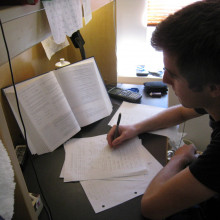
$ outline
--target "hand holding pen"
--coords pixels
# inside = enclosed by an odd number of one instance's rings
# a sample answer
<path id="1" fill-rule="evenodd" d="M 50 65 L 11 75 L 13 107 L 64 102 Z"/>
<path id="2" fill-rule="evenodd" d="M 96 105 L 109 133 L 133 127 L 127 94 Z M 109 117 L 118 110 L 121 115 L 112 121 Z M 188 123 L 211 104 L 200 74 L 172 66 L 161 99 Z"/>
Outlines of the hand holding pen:
<path id="1" fill-rule="evenodd" d="M 121 118 L 121 113 L 119 113 L 116 127 L 114 134 L 114 139 L 116 139 L 119 135 L 119 126 Z"/>
<path id="2" fill-rule="evenodd" d="M 107 135 L 107 139 L 109 146 L 115 148 L 113 147 L 118 147 L 125 141 L 134 137 L 138 135 L 138 132 L 135 124 L 131 125 L 121 125 L 120 124 L 121 118 L 121 112 L 118 116 L 118 118 L 116 126 L 113 126 L 111 130 L 109 131 Z M 119 124 L 120 126 L 120 128 L 119 129 Z"/>

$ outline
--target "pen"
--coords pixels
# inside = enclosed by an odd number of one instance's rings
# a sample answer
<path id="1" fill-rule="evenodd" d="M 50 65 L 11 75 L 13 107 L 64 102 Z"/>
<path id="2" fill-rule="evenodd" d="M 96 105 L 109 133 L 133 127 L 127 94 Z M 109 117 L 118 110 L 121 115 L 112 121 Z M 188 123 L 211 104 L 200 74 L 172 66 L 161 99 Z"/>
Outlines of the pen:
<path id="1" fill-rule="evenodd" d="M 121 113 L 119 113 L 117 122 L 116 129 L 114 133 L 114 138 L 115 140 L 118 136 L 119 131 L 118 130 L 121 118 Z"/>

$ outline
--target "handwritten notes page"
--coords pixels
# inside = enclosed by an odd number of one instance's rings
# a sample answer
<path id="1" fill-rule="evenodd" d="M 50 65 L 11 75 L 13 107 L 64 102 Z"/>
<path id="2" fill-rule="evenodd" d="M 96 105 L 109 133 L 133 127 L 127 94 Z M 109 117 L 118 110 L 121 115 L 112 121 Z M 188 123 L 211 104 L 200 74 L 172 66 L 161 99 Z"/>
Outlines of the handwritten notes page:
<path id="1" fill-rule="evenodd" d="M 92 179 L 103 179 L 115 177 L 133 176 L 147 173 L 147 166 L 142 155 L 142 151 L 140 141 L 137 137 L 129 141 L 124 143 L 120 148 L 114 149 L 110 148 L 106 140 L 106 135 L 101 135 L 95 137 L 85 138 L 81 138 L 73 139 L 69 141 L 64 145 L 65 151 L 65 160 L 61 176 L 64 178 L 64 182 L 75 181 L 87 180 Z"/>
<path id="2" fill-rule="evenodd" d="M 136 176 L 136 180 L 134 179 L 130 180 L 126 180 L 122 178 L 103 180 L 98 180 L 82 181 L 80 182 L 93 208 L 96 213 L 100 212 L 118 205 L 143 194 L 148 186 L 150 182 L 158 172 L 162 169 L 162 165 L 151 155 L 147 149 L 142 146 L 143 156 L 148 167 L 148 171 L 146 175 Z"/>
<path id="3" fill-rule="evenodd" d="M 64 42 L 60 44 L 56 44 L 54 41 L 52 36 L 51 36 L 47 38 L 41 42 L 42 45 L 44 49 L 48 59 L 50 60 L 53 55 L 58 51 L 59 51 L 64 48 L 68 46 L 69 46 L 69 42 L 66 37 Z"/>
<path id="4" fill-rule="evenodd" d="M 117 118 L 119 113 L 123 114 L 122 115 L 120 124 L 127 125 L 139 122 L 143 120 L 151 117 L 164 110 L 164 108 L 146 105 L 141 104 L 137 104 L 125 102 L 123 102 L 109 123 L 110 126 L 112 126 L 116 124 L 117 122 Z M 178 126 L 174 126 L 169 128 L 150 132 L 151 133 L 169 137 L 171 139 L 176 138 L 176 137 L 178 134 Z"/>
<path id="5" fill-rule="evenodd" d="M 64 182 L 73 181 L 77 181 L 79 180 L 93 208 L 96 213 L 100 212 L 120 204 L 144 193 L 149 183 L 156 174 L 163 166 L 142 146 L 140 138 L 135 138 L 126 142 L 117 149 L 112 149 L 107 145 L 106 134 L 94 137 L 77 139 L 73 139 L 69 141 L 64 145 L 65 151 L 65 159 L 60 177 L 64 178 Z"/>
<path id="6" fill-rule="evenodd" d="M 66 35 L 70 37 L 72 34 L 83 27 L 82 18 L 82 10 L 81 1 L 79 0 L 55 0 L 51 1 L 44 1 L 42 2 L 44 6 L 47 16 L 51 30 L 54 40 L 57 44 L 63 43 L 65 41 Z"/>

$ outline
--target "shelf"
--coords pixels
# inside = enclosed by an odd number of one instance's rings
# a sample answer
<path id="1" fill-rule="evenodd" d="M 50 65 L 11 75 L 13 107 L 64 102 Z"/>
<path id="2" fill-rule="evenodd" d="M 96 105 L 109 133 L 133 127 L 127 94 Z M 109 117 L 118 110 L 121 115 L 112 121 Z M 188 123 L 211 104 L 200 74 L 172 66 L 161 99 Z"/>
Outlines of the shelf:
<path id="1" fill-rule="evenodd" d="M 35 5 L 14 6 L 6 7 L 0 7 L 0 16 L 3 26 L 7 44 L 9 49 L 10 57 L 13 58 L 28 49 L 45 39 L 51 35 L 51 33 L 46 14 L 41 2 L 39 2 Z M 2 33 L 0 33 L 0 65 L 1 65 L 7 62 L 7 57 L 5 45 L 3 39 Z"/>

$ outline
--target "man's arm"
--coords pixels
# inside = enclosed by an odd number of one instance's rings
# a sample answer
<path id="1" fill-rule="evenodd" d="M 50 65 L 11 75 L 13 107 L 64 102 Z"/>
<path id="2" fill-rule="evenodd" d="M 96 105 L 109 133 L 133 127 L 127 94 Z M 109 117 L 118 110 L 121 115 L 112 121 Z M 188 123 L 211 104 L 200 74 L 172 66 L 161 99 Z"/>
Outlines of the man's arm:
<path id="1" fill-rule="evenodd" d="M 119 145 L 124 141 L 133 137 L 134 137 L 139 134 L 157 130 L 177 125 L 187 120 L 200 116 L 197 112 L 193 109 L 186 108 L 180 105 L 176 106 L 175 106 L 168 108 L 152 117 L 136 124 L 131 125 L 127 126 L 119 126 L 119 137 L 114 140 L 113 138 L 115 129 L 115 126 L 110 130 L 107 136 L 107 138 L 109 145 L 113 147 Z"/>
<path id="2" fill-rule="evenodd" d="M 181 105 L 176 105 L 178 106 L 174 106 L 170 107 L 163 111 L 157 114 L 149 119 L 147 119 L 135 125 L 137 130 L 139 134 L 151 131 L 157 130 L 174 126 L 179 124 L 183 122 L 196 117 L 201 116 L 201 115 L 197 113 L 194 109 L 188 108 L 186 108 Z"/>
<path id="3" fill-rule="evenodd" d="M 171 215 L 175 213 L 200 203 L 210 198 L 216 194 L 216 193 L 205 186 L 198 181 L 191 173 L 187 165 L 192 162 L 195 158 L 195 147 L 192 145 L 185 145 L 177 150 L 175 154 L 165 167 L 159 172 L 149 185 L 147 189 L 142 198 L 141 204 L 142 214 L 146 217 L 152 219 L 162 219 Z"/>

